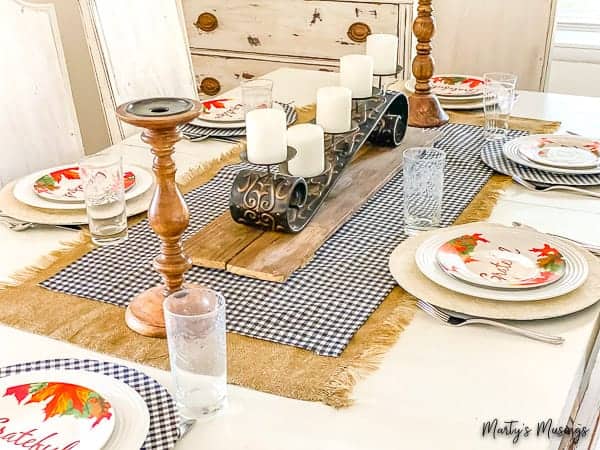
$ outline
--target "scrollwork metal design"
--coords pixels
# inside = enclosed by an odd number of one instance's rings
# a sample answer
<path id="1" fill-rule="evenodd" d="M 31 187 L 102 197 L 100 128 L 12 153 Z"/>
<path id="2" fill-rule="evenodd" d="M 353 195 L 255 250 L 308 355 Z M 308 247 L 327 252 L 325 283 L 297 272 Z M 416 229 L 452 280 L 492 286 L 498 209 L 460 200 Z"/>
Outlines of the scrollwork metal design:
<path id="1" fill-rule="evenodd" d="M 369 109 L 369 113 L 364 115 L 358 130 L 346 136 L 329 136 L 326 141 L 327 170 L 319 176 L 304 179 L 286 174 L 286 164 L 282 165 L 279 173 L 272 172 L 270 168 L 266 171 L 259 169 L 244 169 L 239 172 L 233 183 L 230 199 L 230 209 L 233 219 L 239 223 L 271 231 L 288 232 L 296 233 L 302 230 L 315 215 L 329 193 L 333 188 L 356 153 L 367 140 L 377 145 L 396 147 L 402 139 L 406 130 L 408 113 L 408 101 L 403 93 L 388 91 L 375 103 L 372 99 L 358 100 L 365 103 L 360 105 Z"/>

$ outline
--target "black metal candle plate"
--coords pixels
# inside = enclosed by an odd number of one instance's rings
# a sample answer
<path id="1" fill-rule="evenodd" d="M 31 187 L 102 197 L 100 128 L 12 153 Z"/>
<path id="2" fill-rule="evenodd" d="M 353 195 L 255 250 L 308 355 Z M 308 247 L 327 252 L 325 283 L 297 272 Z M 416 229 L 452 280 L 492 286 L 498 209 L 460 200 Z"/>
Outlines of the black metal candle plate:
<path id="1" fill-rule="evenodd" d="M 344 134 L 325 134 L 325 145 L 326 169 L 320 176 L 308 178 L 287 175 L 287 162 L 277 174 L 269 166 L 266 170 L 256 169 L 244 169 L 239 172 L 233 183 L 230 199 L 230 211 L 233 219 L 239 223 L 271 231 L 296 233 L 304 229 L 317 212 L 358 150 L 367 142 L 382 147 L 396 148 L 406 133 L 408 110 L 408 101 L 404 94 L 392 91 L 384 92 L 374 88 L 374 95 L 370 98 L 353 101 L 353 120 L 358 123 L 358 128 Z"/>

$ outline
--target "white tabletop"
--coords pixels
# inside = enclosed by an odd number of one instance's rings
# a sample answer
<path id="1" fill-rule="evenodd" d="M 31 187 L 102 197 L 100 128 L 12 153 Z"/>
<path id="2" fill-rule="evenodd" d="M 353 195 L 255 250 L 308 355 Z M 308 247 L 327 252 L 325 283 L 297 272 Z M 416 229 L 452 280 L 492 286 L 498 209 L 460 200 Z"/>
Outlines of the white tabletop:
<path id="1" fill-rule="evenodd" d="M 496 418 L 504 420 L 514 419 L 534 427 L 538 421 L 550 418 L 562 424 L 569 415 L 595 333 L 600 309 L 596 306 L 564 318 L 526 323 L 528 327 L 565 337 L 565 345 L 552 346 L 487 328 L 469 327 L 459 329 L 443 326 L 420 311 L 383 359 L 380 368 L 358 383 L 354 393 L 356 405 L 339 411 L 321 404 L 287 399 L 234 386 L 229 387 L 230 406 L 222 415 L 206 423 L 197 424 L 177 448 L 222 450 L 367 449 L 485 449 L 514 448 L 508 439 L 500 437 L 495 440 L 481 437 L 482 422 Z M 600 222 L 600 201 L 563 194 L 533 194 L 513 185 L 503 195 L 492 213 L 491 221 L 507 224 L 517 220 L 548 231 L 564 234 L 600 244 L 595 225 Z M 49 357 L 81 357 L 114 360 L 142 370 L 171 388 L 169 373 L 102 355 L 62 342 L 0 326 L 0 360 L 2 364 Z M 589 132 L 600 129 L 597 117 L 600 110 L 600 99 L 522 92 L 514 115 L 563 121 L 563 129 Z M 3 254 L 0 281 L 7 280 L 11 273 L 34 262 L 72 236 L 69 231 L 45 229 L 16 233 L 0 227 L 0 246 Z M 336 82 L 336 74 L 282 69 L 269 75 L 275 82 L 275 98 L 281 101 L 295 101 L 298 106 L 314 102 L 316 88 Z M 182 140 L 176 147 L 176 160 L 181 178 L 187 170 L 201 165 L 228 150 L 231 145 L 217 142 L 190 143 Z M 112 148 L 123 152 L 126 161 L 150 166 L 151 158 L 146 146 L 135 136 Z M 534 436 L 522 440 L 519 448 L 530 449 L 557 448 L 559 441 Z"/>

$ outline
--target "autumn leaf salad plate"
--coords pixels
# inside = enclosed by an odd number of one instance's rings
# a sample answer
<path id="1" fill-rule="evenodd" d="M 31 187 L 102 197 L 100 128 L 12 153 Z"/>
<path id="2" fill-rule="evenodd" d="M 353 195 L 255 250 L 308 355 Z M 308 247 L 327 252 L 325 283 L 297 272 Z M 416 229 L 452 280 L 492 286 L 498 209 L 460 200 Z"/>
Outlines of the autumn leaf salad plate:
<path id="1" fill-rule="evenodd" d="M 85 209 L 83 189 L 77 164 L 69 164 L 39 171 L 23 177 L 16 181 L 13 190 L 14 197 L 22 203 L 37 208 L 56 210 L 80 210 Z M 153 185 L 153 175 L 142 167 L 131 165 L 124 165 L 123 176 L 126 201 L 132 200 L 145 194 Z"/>
<path id="2" fill-rule="evenodd" d="M 581 136 L 565 135 L 538 134 L 525 136 L 507 142 L 503 147 L 503 152 L 506 157 L 519 164 L 545 171 L 559 173 L 586 174 L 595 174 L 600 173 L 600 139 L 593 139 Z"/>
<path id="3" fill-rule="evenodd" d="M 201 102 L 202 108 L 200 119 L 211 122 L 243 122 L 245 117 L 243 105 L 240 98 L 218 98 L 216 99 L 212 99 Z"/>
<path id="4" fill-rule="evenodd" d="M 475 223 L 456 231 L 453 227 L 440 230 L 421 244 L 415 252 L 415 261 L 418 268 L 427 278 L 439 285 L 456 292 L 478 298 L 502 301 L 535 301 L 553 298 L 569 293 L 581 286 L 588 277 L 589 268 L 585 255 L 568 241 L 528 229 L 493 226 L 480 223 Z"/>
<path id="5" fill-rule="evenodd" d="M 564 275 L 566 262 L 564 257 L 560 251 L 540 236 L 516 233 L 512 230 L 497 230 L 484 233 L 480 232 L 461 235 L 451 239 L 441 245 L 436 254 L 437 260 L 442 269 L 448 274 L 469 283 L 495 288 L 512 289 L 534 288 L 556 282 Z"/>
<path id="6" fill-rule="evenodd" d="M 78 449 L 93 450 L 108 450 L 140 448 L 147 436 L 149 425 L 149 414 L 146 404 L 136 391 L 117 380 L 94 372 L 46 370 L 26 373 L 0 378 L 0 449 L 35 448 L 70 450 Z"/>
<path id="7" fill-rule="evenodd" d="M 36 179 L 33 185 L 33 190 L 42 198 L 53 201 L 78 202 L 84 202 L 84 197 L 83 186 L 80 178 L 79 167 L 75 166 L 61 167 L 49 170 Z M 126 170 L 123 174 L 124 187 L 125 191 L 129 191 L 136 183 L 136 176 L 132 170 Z"/>

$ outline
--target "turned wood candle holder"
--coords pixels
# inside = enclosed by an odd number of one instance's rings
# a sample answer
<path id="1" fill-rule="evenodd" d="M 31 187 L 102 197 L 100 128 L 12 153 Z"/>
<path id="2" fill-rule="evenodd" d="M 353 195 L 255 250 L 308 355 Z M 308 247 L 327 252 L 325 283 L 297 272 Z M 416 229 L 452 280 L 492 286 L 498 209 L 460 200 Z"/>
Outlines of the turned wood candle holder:
<path id="1" fill-rule="evenodd" d="M 151 146 L 151 151 L 154 156 L 153 169 L 155 175 L 156 187 L 148 211 L 148 219 L 151 227 L 161 240 L 161 253 L 153 260 L 153 268 L 162 276 L 163 284 L 140 293 L 130 302 L 125 315 L 127 325 L 133 330 L 145 336 L 166 337 L 162 305 L 165 297 L 181 289 L 184 281 L 184 274 L 191 266 L 191 261 L 183 252 L 181 238 L 189 223 L 189 212 L 182 195 L 175 182 L 176 167 L 172 157 L 174 145 L 182 138 L 177 126 L 188 122 L 197 117 L 201 110 L 201 104 L 195 100 L 179 98 L 152 98 L 125 103 L 117 108 L 117 115 L 122 121 L 145 129 L 140 138 Z"/>
<path id="2" fill-rule="evenodd" d="M 434 63 L 431 53 L 431 40 L 435 31 L 435 22 L 433 16 L 432 0 L 419 0 L 418 15 L 413 24 L 413 30 L 418 42 L 416 47 L 417 53 L 412 64 L 412 71 L 416 80 L 415 91 L 409 98 L 409 112 L 408 125 L 416 127 L 434 127 L 442 125 L 448 122 L 448 116 L 441 106 L 438 99 L 431 91 L 431 81 L 434 71 Z"/>

